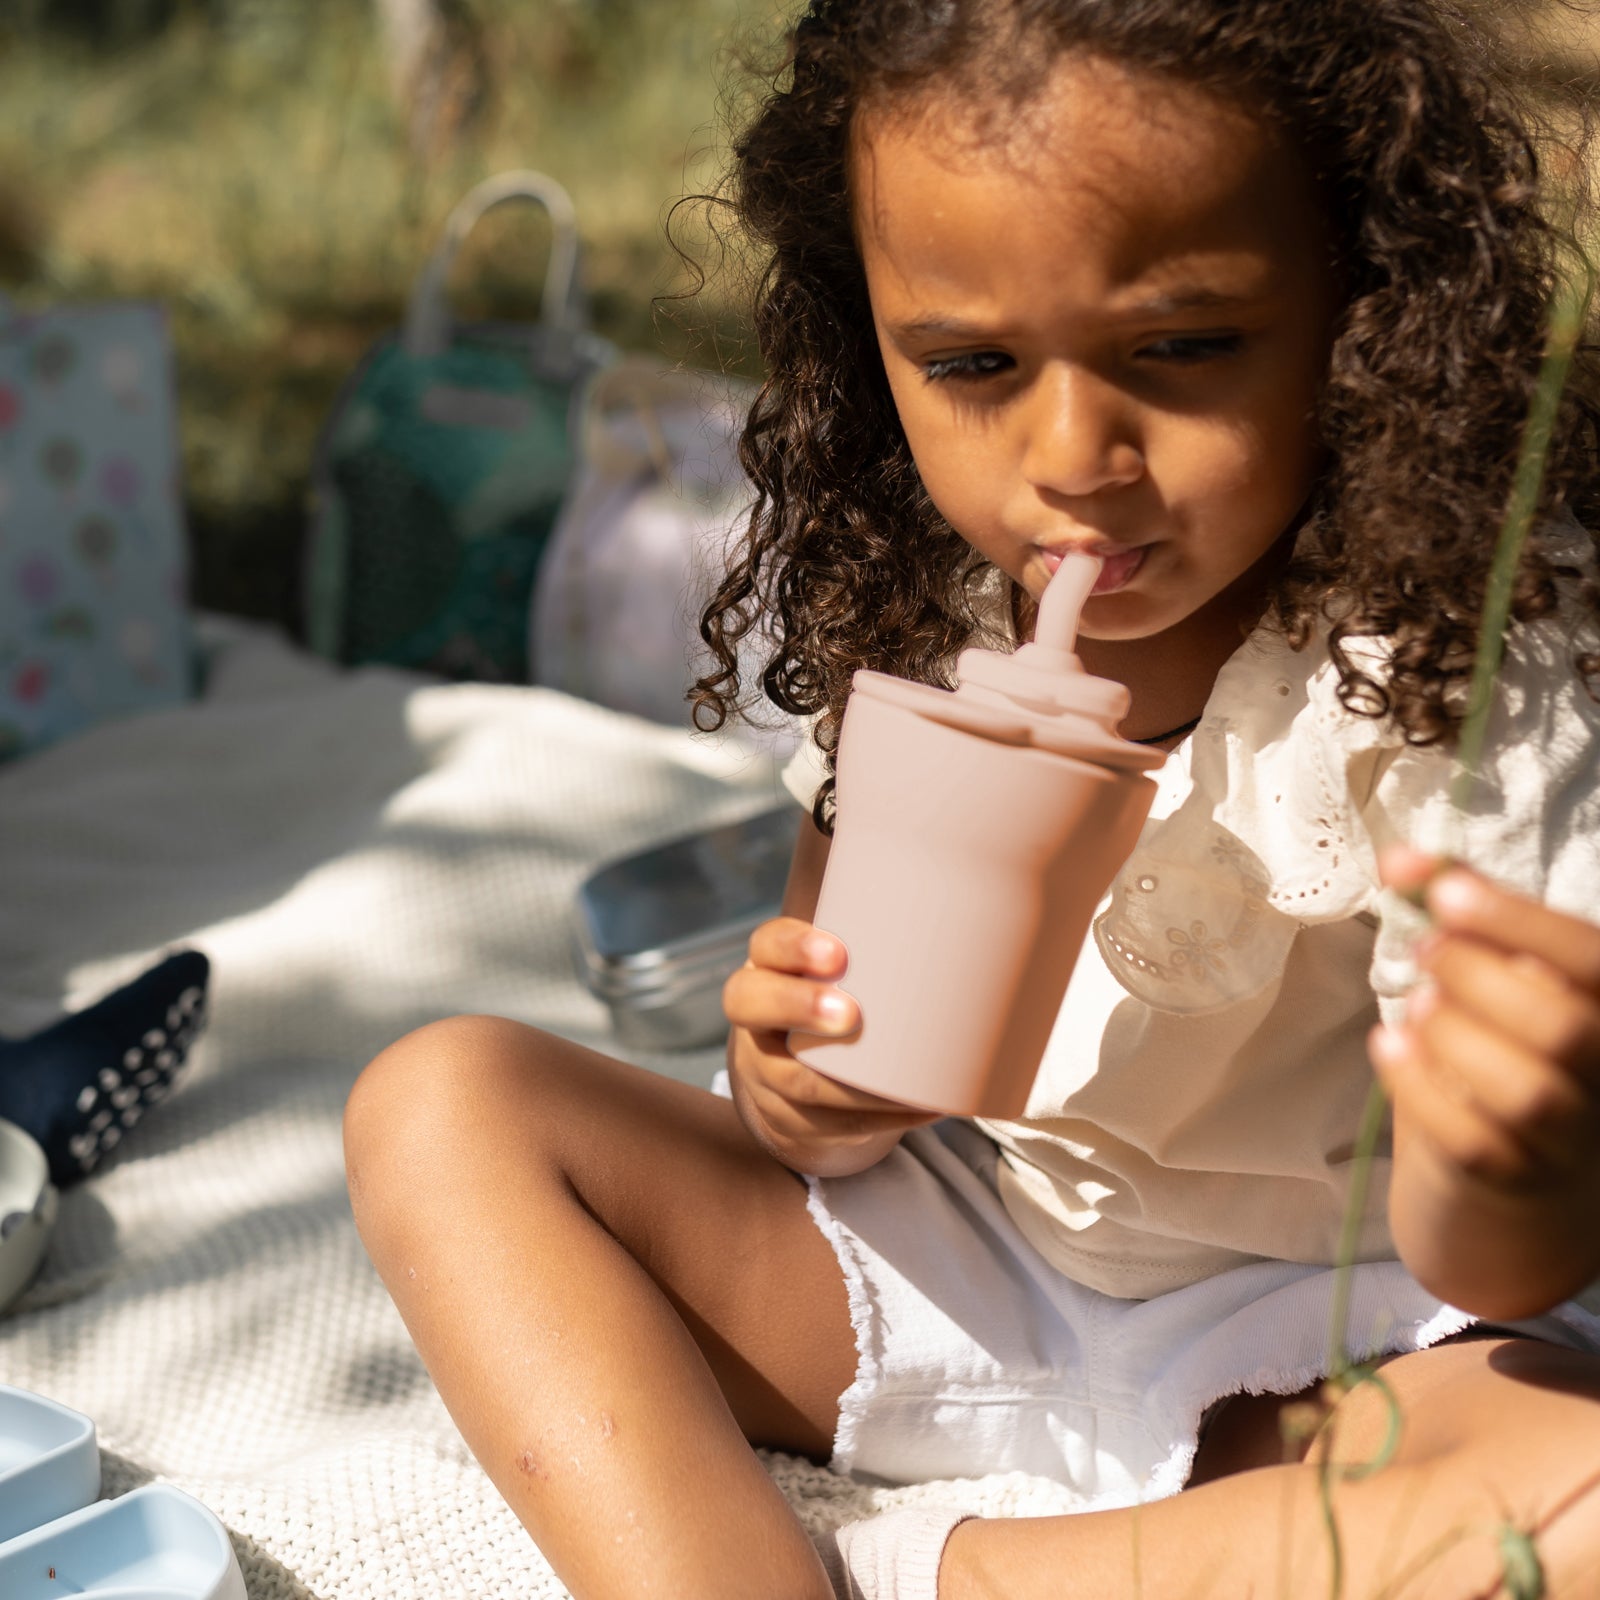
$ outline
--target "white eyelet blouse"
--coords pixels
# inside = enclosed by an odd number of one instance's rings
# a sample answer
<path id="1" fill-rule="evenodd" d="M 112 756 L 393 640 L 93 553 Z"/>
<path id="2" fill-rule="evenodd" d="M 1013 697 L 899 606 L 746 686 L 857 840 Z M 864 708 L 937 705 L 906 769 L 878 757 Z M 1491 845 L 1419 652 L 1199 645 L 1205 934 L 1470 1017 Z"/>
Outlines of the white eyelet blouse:
<path id="1" fill-rule="evenodd" d="M 1377 1018 L 1397 1019 L 1416 974 L 1410 952 L 1423 915 L 1377 883 L 1376 852 L 1390 840 L 1455 854 L 1506 885 L 1590 920 L 1600 919 L 1600 710 L 1573 669 L 1575 652 L 1596 647 L 1591 628 L 1571 603 L 1562 614 L 1514 633 L 1499 680 L 1482 769 L 1464 812 L 1452 805 L 1453 755 L 1406 745 L 1395 728 L 1347 713 L 1337 698 L 1338 677 L 1321 640 L 1297 654 L 1276 631 L 1259 628 L 1220 671 L 1199 727 L 1160 770 L 1153 814 L 1086 940 L 1023 1119 L 981 1124 L 1001 1148 L 1000 1195 L 1020 1229 L 1067 1276 L 1112 1296 L 1146 1298 L 1258 1258 L 1321 1264 L 1335 1260 L 1359 1118 L 1372 1079 L 1364 1039 Z M 1376 1163 L 1358 1250 L 1362 1260 L 1394 1256 L 1386 1220 L 1387 1140 Z M 786 786 L 808 806 L 825 774 L 821 755 L 808 739 L 785 771 Z M 1572 562 L 1589 565 L 1587 536 L 1572 527 Z M 1384 646 L 1366 642 L 1369 661 L 1381 669 Z"/>

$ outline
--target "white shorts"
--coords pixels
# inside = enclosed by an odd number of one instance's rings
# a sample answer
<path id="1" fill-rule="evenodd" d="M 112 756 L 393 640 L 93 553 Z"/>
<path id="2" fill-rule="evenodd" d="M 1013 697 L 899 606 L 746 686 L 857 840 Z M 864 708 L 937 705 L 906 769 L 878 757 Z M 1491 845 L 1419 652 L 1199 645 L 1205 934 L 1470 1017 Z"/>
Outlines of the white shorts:
<path id="1" fill-rule="evenodd" d="M 1188 1478 L 1206 1411 L 1229 1394 L 1295 1393 L 1327 1375 L 1333 1270 L 1273 1261 L 1248 1265 L 1146 1301 L 1119 1299 L 1082 1287 L 1049 1265 L 1016 1229 L 995 1192 L 996 1146 L 971 1124 L 953 1120 L 914 1130 L 884 1162 L 853 1178 L 809 1180 L 811 1213 L 837 1254 L 846 1282 L 858 1351 L 856 1380 L 843 1396 L 832 1464 L 837 1470 L 898 1484 L 1019 1472 L 1064 1483 L 1084 1510 L 1132 1504 L 1177 1492 Z M 1397 1262 L 1359 1264 L 1352 1273 L 1348 1344 L 1356 1359 L 1425 1348 L 1472 1326 L 1475 1319 L 1428 1294 Z M 1499 1325 L 1546 1340 L 1600 1353 L 1600 1319 L 1570 1305 L 1533 1321 Z"/>

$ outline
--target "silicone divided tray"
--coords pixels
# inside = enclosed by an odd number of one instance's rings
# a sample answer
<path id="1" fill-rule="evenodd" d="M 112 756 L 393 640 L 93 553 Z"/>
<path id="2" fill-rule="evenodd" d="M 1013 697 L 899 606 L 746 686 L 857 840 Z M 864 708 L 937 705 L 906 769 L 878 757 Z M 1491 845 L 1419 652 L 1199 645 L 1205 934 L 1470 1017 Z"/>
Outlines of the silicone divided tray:
<path id="1" fill-rule="evenodd" d="M 112 1500 L 99 1501 L 99 1455 L 93 1423 L 81 1414 L 27 1391 L 0 1385 L 0 1595 L 6 1600 L 56 1600 L 77 1595 L 92 1600 L 247 1600 L 243 1579 L 226 1532 L 216 1517 L 195 1499 L 167 1485 L 149 1484 Z"/>

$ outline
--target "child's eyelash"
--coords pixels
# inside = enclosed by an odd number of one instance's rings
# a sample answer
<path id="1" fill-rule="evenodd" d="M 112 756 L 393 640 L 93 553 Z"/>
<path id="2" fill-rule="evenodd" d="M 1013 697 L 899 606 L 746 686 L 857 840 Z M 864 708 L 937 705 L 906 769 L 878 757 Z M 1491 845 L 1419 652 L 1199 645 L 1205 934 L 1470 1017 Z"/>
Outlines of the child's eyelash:
<path id="1" fill-rule="evenodd" d="M 922 375 L 926 381 L 933 382 L 952 380 L 978 380 L 995 376 L 1014 367 L 1013 358 L 996 351 L 984 351 L 928 360 L 922 363 Z"/>
<path id="2" fill-rule="evenodd" d="M 1136 357 L 1174 365 L 1198 364 L 1231 356 L 1241 348 L 1244 339 L 1237 333 L 1177 335 L 1154 341 L 1139 348 Z M 930 383 L 945 381 L 981 381 L 1010 371 L 1016 366 L 1013 358 L 1000 351 L 980 351 L 927 360 L 922 363 L 922 377 Z"/>
<path id="3" fill-rule="evenodd" d="M 1242 344 L 1242 337 L 1234 332 L 1198 335 L 1177 335 L 1155 341 L 1142 347 L 1137 353 L 1140 357 L 1150 358 L 1175 364 L 1190 364 L 1223 357 L 1236 353 Z"/>

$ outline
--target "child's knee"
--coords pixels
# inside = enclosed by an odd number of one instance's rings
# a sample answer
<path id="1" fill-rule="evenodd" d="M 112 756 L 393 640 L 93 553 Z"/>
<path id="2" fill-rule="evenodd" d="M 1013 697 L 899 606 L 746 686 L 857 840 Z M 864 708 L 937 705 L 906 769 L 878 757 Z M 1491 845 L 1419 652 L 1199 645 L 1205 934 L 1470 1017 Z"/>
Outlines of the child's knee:
<path id="1" fill-rule="evenodd" d="M 353 1201 L 358 1208 L 365 1192 L 394 1184 L 411 1193 L 425 1186 L 427 1172 L 448 1157 L 444 1154 L 498 1101 L 495 1080 L 511 1071 L 525 1072 L 538 1060 L 537 1031 L 498 1017 L 465 1015 L 426 1024 L 388 1046 L 360 1074 L 346 1102 L 343 1125 L 346 1166 Z"/>

